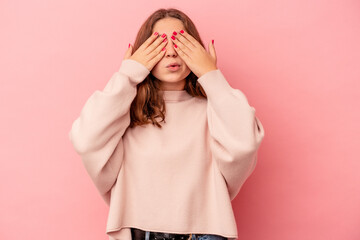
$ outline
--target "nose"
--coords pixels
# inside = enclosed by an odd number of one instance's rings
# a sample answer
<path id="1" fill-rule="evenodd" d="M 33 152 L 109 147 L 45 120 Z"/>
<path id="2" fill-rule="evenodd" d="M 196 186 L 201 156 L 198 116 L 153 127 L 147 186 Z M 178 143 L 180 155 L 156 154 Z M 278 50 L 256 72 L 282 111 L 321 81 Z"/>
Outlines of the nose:
<path id="1" fill-rule="evenodd" d="M 171 41 L 169 41 L 166 46 L 166 57 L 177 57 L 177 53 L 174 48 L 174 43 Z"/>

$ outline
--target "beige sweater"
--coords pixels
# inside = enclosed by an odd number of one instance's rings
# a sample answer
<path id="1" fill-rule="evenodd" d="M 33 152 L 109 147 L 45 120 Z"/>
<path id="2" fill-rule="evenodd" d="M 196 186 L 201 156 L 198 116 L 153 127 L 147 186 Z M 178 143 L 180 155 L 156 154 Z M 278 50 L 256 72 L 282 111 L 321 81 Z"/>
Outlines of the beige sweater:
<path id="1" fill-rule="evenodd" d="M 207 93 L 207 100 L 191 96 L 185 90 L 177 91 L 163 91 L 167 109 L 162 129 L 150 124 L 129 129 L 130 119 L 130 105 L 137 93 L 136 85 L 144 80 L 149 73 L 148 68 L 136 61 L 128 59 L 122 61 L 119 71 L 115 72 L 102 91 L 96 90 L 86 102 L 78 118 L 73 122 L 69 137 L 76 151 L 80 156 L 89 175 L 104 200 L 109 206 L 106 232 L 111 239 L 131 240 L 130 226 L 154 232 L 213 234 L 221 235 L 233 240 L 238 237 L 237 227 L 231 203 L 248 177 L 253 171 L 257 162 L 257 152 L 264 135 L 264 128 L 255 114 L 255 108 L 250 106 L 245 95 L 239 90 L 231 87 L 219 69 L 208 72 L 197 80 Z"/>

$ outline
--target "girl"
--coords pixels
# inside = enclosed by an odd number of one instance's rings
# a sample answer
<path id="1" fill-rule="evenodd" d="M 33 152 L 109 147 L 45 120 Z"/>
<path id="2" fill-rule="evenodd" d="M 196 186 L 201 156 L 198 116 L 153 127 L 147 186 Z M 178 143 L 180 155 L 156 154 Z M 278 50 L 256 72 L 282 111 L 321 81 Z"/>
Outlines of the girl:
<path id="1" fill-rule="evenodd" d="M 257 151 L 264 136 L 264 128 L 255 114 L 255 108 L 250 106 L 245 95 L 238 89 L 232 88 L 216 65 L 216 55 L 213 40 L 206 51 L 197 30 L 192 21 L 182 11 L 171 9 L 158 9 L 145 21 L 137 35 L 134 47 L 130 44 L 119 69 L 113 75 L 102 91 L 96 90 L 86 102 L 78 118 L 73 122 L 69 137 L 77 153 L 81 156 L 84 166 L 100 194 L 109 207 L 106 232 L 110 239 L 130 240 L 135 239 L 166 239 L 213 240 L 236 239 L 238 235 L 231 202 L 254 169 L 257 161 Z"/>

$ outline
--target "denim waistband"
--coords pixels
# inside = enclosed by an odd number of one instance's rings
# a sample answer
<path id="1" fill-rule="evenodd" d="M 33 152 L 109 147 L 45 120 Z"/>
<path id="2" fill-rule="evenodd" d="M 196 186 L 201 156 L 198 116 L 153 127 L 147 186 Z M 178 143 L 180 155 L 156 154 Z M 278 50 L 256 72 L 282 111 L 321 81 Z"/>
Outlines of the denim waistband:
<path id="1" fill-rule="evenodd" d="M 194 234 L 196 233 L 188 234 L 182 234 L 170 233 L 158 232 L 146 231 L 139 229 L 135 228 L 131 228 L 132 240 L 228 240 L 227 238 L 219 235 L 209 234 Z"/>

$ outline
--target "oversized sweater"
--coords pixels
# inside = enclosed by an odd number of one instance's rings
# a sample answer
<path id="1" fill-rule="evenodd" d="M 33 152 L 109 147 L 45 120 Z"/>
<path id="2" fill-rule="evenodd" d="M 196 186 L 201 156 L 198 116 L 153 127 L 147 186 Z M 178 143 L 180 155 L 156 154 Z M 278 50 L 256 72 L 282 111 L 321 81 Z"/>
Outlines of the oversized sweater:
<path id="1" fill-rule="evenodd" d="M 197 80 L 206 92 L 207 98 L 193 97 L 185 90 L 163 91 L 166 107 L 165 122 L 160 122 L 162 129 L 150 124 L 130 128 L 130 106 L 137 93 L 136 85 L 144 80 L 150 72 L 145 66 L 135 60 L 127 59 L 122 61 L 120 68 L 112 76 L 102 91 L 96 90 L 89 98 L 82 109 L 79 117 L 73 122 L 69 136 L 76 152 L 80 155 L 87 172 L 104 200 L 109 207 L 106 232 L 110 239 L 131 240 L 131 227 L 154 232 L 213 234 L 221 235 L 230 239 L 238 238 L 237 227 L 231 203 L 248 177 L 253 171 L 257 162 L 257 152 L 264 135 L 264 128 L 255 114 L 255 108 L 250 106 L 245 95 L 239 90 L 231 87 L 219 69 L 208 72 Z"/>

